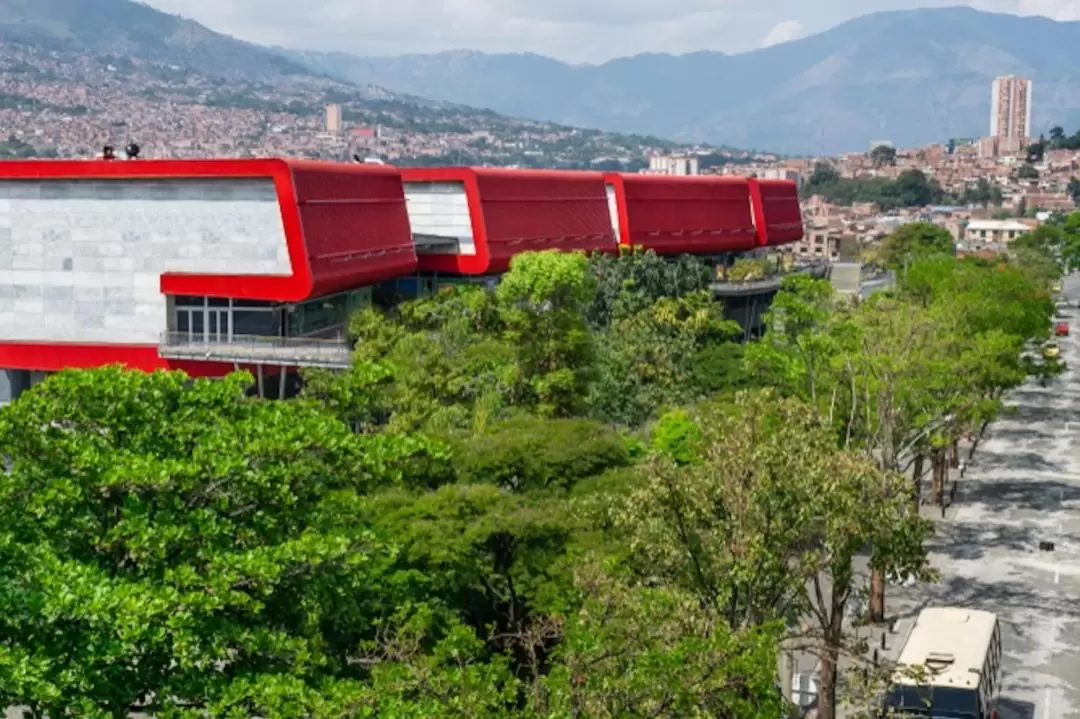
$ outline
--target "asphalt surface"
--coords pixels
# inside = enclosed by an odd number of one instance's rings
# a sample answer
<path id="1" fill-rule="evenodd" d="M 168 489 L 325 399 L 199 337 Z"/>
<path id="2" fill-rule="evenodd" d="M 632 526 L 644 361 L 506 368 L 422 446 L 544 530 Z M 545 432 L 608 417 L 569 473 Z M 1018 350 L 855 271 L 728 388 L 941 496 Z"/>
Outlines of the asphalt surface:
<path id="1" fill-rule="evenodd" d="M 908 623 L 923 605 L 960 605 L 997 612 L 1003 627 L 1003 685 L 998 707 L 1000 719 L 1080 719 L 1080 441 L 1080 350 L 1080 335 L 1057 339 L 1069 369 L 1045 388 L 1033 383 L 1016 391 L 1008 402 L 1017 409 L 994 425 L 958 484 L 955 502 L 942 520 L 936 507 L 937 535 L 932 543 L 931 560 L 942 576 L 938 584 L 890 587 L 888 611 Z M 1068 278 L 1063 286 L 1071 305 L 1080 299 L 1080 278 Z M 1080 310 L 1072 309 L 1063 313 L 1071 318 L 1074 331 L 1080 334 Z M 1040 550 L 1040 542 L 1053 542 L 1053 551 Z"/>

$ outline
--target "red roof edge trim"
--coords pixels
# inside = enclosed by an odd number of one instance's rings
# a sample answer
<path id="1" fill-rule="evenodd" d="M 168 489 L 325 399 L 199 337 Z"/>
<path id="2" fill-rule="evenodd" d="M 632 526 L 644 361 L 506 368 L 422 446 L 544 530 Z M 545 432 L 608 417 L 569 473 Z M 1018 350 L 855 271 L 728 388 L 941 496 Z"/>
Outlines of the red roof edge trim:
<path id="1" fill-rule="evenodd" d="M 758 246 L 763 247 L 768 244 L 768 230 L 762 197 L 761 188 L 756 178 L 750 178 L 748 181 L 755 228 Z"/>
<path id="2" fill-rule="evenodd" d="M 631 245 L 630 225 L 625 184 L 622 173 L 609 172 L 604 174 L 605 183 L 614 189 L 619 227 L 617 241 L 620 245 L 627 246 Z"/>
<path id="3" fill-rule="evenodd" d="M 19 342 L 1 342 L 0 347 L 0 366 L 9 369 L 48 372 L 56 372 L 66 369 L 87 369 L 113 365 L 121 365 L 129 369 L 149 372 L 157 370 L 181 370 L 193 377 L 222 377 L 236 370 L 236 366 L 230 363 L 181 360 L 171 360 L 160 357 L 157 347 L 152 345 L 118 345 L 71 343 Z M 240 369 L 255 373 L 254 366 L 240 365 Z M 287 367 L 286 372 L 294 372 L 295 368 Z"/>

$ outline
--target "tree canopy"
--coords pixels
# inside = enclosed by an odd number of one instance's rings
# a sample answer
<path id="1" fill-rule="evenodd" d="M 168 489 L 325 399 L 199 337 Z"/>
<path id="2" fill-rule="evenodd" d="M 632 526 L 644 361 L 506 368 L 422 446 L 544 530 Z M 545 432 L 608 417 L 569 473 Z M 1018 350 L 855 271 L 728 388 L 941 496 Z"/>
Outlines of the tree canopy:
<path id="1" fill-rule="evenodd" d="M 778 656 L 794 642 L 822 658 L 819 716 L 830 719 L 844 700 L 843 668 L 870 668 L 867 652 L 851 635 L 851 598 L 868 590 L 879 620 L 887 579 L 905 575 L 932 581 L 924 542 L 933 528 L 918 512 L 924 460 L 940 478 L 960 436 L 981 433 L 1004 409 L 1008 391 L 1030 376 L 1059 372 L 1033 352 L 1048 336 L 1053 307 L 1050 289 L 1079 248 L 1080 220 L 1066 218 L 1016 241 L 1009 254 L 991 261 L 957 260 L 948 233 L 919 223 L 900 228 L 885 242 L 884 256 L 899 271 L 897 287 L 859 302 L 838 297 L 828 282 L 797 273 L 784 278 L 759 341 L 747 343 L 710 294 L 711 269 L 691 257 L 668 261 L 642 250 L 592 257 L 551 252 L 520 254 L 497 287 L 467 284 L 387 308 L 364 308 L 349 323 L 355 349 L 349 370 L 307 372 L 301 398 L 273 402 L 248 396 L 250 375 L 195 381 L 178 372 L 138 373 L 115 367 L 58 373 L 0 411 L 0 437 L 9 466 L 0 487 L 0 696 L 41 716 L 125 717 L 133 711 L 180 718 L 494 717 L 508 719 L 780 716 L 785 708 L 776 686 Z"/>
<path id="2" fill-rule="evenodd" d="M 882 258 L 886 266 L 892 269 L 900 269 L 914 261 L 933 255 L 952 255 L 955 251 L 955 244 L 951 235 L 946 229 L 928 222 L 916 222 L 902 225 L 887 236 L 882 244 Z"/>

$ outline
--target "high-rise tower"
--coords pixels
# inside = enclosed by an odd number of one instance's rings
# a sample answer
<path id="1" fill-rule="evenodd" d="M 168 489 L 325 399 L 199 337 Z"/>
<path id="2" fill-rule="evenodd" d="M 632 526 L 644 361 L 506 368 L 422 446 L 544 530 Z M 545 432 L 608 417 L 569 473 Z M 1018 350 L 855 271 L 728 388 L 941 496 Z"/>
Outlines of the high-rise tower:
<path id="1" fill-rule="evenodd" d="M 1014 76 L 995 77 L 992 86 L 990 129 L 990 136 L 997 138 L 1003 149 L 1007 147 L 1018 149 L 1028 143 L 1031 135 L 1032 80 Z"/>

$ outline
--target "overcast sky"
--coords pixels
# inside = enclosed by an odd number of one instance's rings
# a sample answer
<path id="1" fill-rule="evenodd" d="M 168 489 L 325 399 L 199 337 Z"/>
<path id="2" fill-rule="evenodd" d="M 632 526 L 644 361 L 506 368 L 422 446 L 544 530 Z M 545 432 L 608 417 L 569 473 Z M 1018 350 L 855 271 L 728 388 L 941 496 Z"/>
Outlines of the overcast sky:
<path id="1" fill-rule="evenodd" d="M 743 51 L 821 31 L 850 18 L 873 11 L 963 4 L 963 0 L 149 0 L 151 6 L 189 17 L 214 29 L 251 41 L 294 48 L 343 51 L 361 55 L 393 55 L 455 49 L 474 49 L 492 52 L 531 51 L 574 62 L 594 62 L 642 52 L 684 52 L 700 50 Z M 1080 20 L 1080 0 L 972 0 L 967 3 L 985 9 L 1027 15 L 1038 14 L 1061 20 Z"/>

